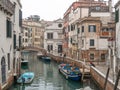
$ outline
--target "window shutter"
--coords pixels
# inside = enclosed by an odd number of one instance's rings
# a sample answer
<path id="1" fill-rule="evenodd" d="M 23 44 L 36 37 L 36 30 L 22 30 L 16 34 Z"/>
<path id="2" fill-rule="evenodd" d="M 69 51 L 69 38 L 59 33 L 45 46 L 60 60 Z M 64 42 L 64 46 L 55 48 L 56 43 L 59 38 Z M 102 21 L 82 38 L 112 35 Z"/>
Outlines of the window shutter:
<path id="1" fill-rule="evenodd" d="M 119 9 L 115 11 L 115 21 L 116 23 L 119 22 Z"/>
<path id="2" fill-rule="evenodd" d="M 19 47 L 21 47 L 21 36 L 19 36 Z"/>
<path id="3" fill-rule="evenodd" d="M 16 35 L 14 33 L 14 49 L 16 49 Z"/>
<path id="4" fill-rule="evenodd" d="M 12 24 L 10 20 L 9 23 L 9 37 L 12 37 Z"/>
<path id="5" fill-rule="evenodd" d="M 80 32 L 80 28 L 77 29 L 77 34 L 81 33 Z"/>
<path id="6" fill-rule="evenodd" d="M 96 26 L 94 24 L 94 32 L 96 32 Z"/>

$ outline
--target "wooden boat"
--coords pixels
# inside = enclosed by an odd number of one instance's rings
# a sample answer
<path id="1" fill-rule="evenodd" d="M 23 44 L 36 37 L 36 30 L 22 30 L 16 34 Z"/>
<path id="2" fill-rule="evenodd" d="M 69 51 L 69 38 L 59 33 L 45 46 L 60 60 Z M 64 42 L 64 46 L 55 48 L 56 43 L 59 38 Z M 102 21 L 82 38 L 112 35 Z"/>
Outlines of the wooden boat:
<path id="1" fill-rule="evenodd" d="M 59 67 L 59 71 L 67 78 L 65 79 L 70 79 L 76 81 L 81 80 L 82 74 L 80 71 L 80 69 L 76 67 L 74 67 L 69 64 L 60 64 Z"/>
<path id="2" fill-rule="evenodd" d="M 17 83 L 23 83 L 27 84 L 32 82 L 34 78 L 34 76 L 35 76 L 33 72 L 26 72 L 24 73 L 18 78 Z"/>
<path id="3" fill-rule="evenodd" d="M 29 61 L 27 60 L 22 59 L 21 64 L 21 68 L 23 69 L 27 69 L 28 67 L 28 65 Z"/>
<path id="4" fill-rule="evenodd" d="M 43 56 L 42 59 L 43 61 L 50 62 L 51 61 L 51 57 L 47 56 Z"/>

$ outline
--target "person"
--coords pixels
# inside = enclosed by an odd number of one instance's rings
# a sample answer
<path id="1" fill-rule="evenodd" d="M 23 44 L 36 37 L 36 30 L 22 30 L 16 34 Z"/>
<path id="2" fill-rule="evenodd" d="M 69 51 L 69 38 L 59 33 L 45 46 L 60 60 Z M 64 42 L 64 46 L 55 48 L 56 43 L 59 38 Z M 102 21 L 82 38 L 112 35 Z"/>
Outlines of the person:
<path id="1" fill-rule="evenodd" d="M 64 55 L 64 59 L 66 56 L 66 52 Z"/>
<path id="2" fill-rule="evenodd" d="M 91 61 L 90 64 L 90 65 L 94 67 L 95 67 L 95 63 L 94 65 Z"/>
<path id="3" fill-rule="evenodd" d="M 25 78 L 23 76 L 22 78 L 22 82 L 24 85 L 25 81 Z"/>
<path id="4" fill-rule="evenodd" d="M 63 58 L 63 62 L 65 57 L 66 57 L 66 53 L 64 53 Z"/>

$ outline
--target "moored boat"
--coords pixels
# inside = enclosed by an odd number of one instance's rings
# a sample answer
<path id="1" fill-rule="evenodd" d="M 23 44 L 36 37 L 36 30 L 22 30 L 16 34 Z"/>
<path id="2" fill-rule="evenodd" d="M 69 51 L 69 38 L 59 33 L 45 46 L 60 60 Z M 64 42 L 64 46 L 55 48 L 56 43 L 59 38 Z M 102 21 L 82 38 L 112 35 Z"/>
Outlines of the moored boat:
<path id="1" fill-rule="evenodd" d="M 27 69 L 28 67 L 28 65 L 29 61 L 27 60 L 22 59 L 21 64 L 21 68 L 23 69 Z"/>
<path id="2" fill-rule="evenodd" d="M 51 61 L 51 57 L 47 56 L 43 56 L 42 59 L 43 60 L 49 62 Z"/>
<path id="3" fill-rule="evenodd" d="M 23 83 L 27 84 L 32 82 L 34 78 L 34 76 L 35 76 L 33 72 L 26 72 L 24 73 L 18 78 L 17 83 Z"/>
<path id="4" fill-rule="evenodd" d="M 71 66 L 70 64 L 60 64 L 59 66 L 59 70 L 66 78 L 67 79 L 75 80 L 76 81 L 81 80 L 82 75 L 79 68 Z"/>

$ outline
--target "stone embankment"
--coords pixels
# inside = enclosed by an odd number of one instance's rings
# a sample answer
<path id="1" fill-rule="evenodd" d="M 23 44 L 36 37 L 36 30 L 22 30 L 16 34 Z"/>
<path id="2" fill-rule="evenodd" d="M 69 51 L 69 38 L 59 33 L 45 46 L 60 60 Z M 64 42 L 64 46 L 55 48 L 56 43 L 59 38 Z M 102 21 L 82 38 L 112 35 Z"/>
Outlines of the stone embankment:
<path id="1" fill-rule="evenodd" d="M 100 87 L 103 88 L 105 87 L 105 82 L 107 70 L 107 66 L 106 68 L 105 65 L 101 64 L 103 65 L 99 64 L 95 65 L 95 67 L 93 66 L 89 66 L 91 65 L 87 63 L 86 65 L 85 62 L 79 61 L 74 59 L 68 58 L 70 57 L 65 57 L 65 58 L 61 56 L 56 56 L 52 54 L 46 54 L 49 56 L 55 61 L 59 63 L 62 62 L 68 63 L 76 66 L 80 67 L 82 72 L 83 76 L 87 75 L 89 72 L 91 76 Z M 104 90 L 114 90 L 115 82 L 113 81 L 111 76 L 113 76 L 111 74 L 112 70 L 110 70 L 110 74 L 108 78 L 107 84 L 106 85 L 106 89 Z M 118 85 L 117 90 L 120 90 L 120 85 Z"/>

